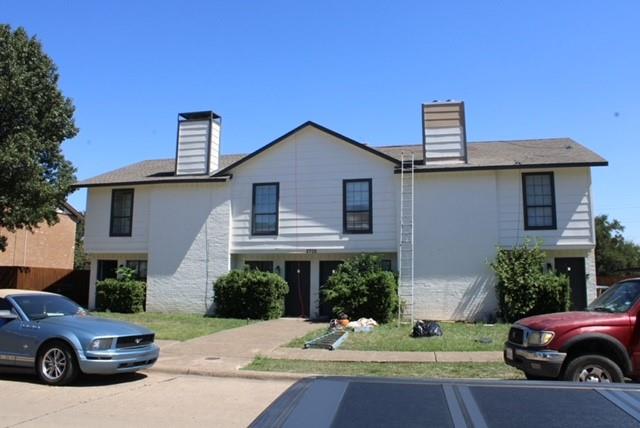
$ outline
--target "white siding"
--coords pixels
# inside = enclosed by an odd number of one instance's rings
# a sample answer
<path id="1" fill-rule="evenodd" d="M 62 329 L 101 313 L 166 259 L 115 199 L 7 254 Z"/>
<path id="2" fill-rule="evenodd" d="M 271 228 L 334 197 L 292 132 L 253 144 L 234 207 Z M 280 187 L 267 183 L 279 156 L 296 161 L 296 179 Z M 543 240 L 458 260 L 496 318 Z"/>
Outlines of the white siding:
<path id="1" fill-rule="evenodd" d="M 466 173 L 433 173 L 416 175 L 415 186 L 415 316 L 419 318 L 440 319 L 472 319 L 481 318 L 495 311 L 496 305 L 493 274 L 487 263 L 495 254 L 497 239 L 496 177 L 494 172 L 470 172 Z"/>
<path id="2" fill-rule="evenodd" d="M 84 247 L 87 253 L 147 253 L 148 243 L 149 186 L 134 187 L 134 196 L 132 230 L 132 235 L 128 237 L 109 237 L 112 188 L 89 188 L 87 192 L 87 202 L 86 206 Z"/>
<path id="3" fill-rule="evenodd" d="M 209 120 L 185 120 L 179 122 L 177 160 L 176 174 L 180 175 L 187 174 L 203 174 L 207 173 L 207 153 L 209 141 Z"/>
<path id="4" fill-rule="evenodd" d="M 397 246 L 395 202 L 398 178 L 394 176 L 392 163 L 313 128 L 307 128 L 272 147 L 234 170 L 231 184 L 233 218 L 231 251 L 239 253 L 269 251 L 298 252 L 313 249 L 326 252 L 395 251 Z M 343 179 L 371 178 L 373 191 L 373 234 L 343 234 L 343 208 L 342 193 Z M 277 236 L 251 236 L 252 184 L 263 182 L 280 182 L 279 219 L 279 232 Z"/>
<path id="5" fill-rule="evenodd" d="M 230 264 L 229 241 L 229 187 L 227 183 L 209 183 L 207 184 L 175 184 L 164 186 L 154 186 L 150 198 L 150 229 L 148 275 L 147 310 L 152 311 L 205 312 L 209 310 L 213 302 L 213 283 L 218 276 L 228 272 Z"/>
<path id="6" fill-rule="evenodd" d="M 219 166 L 220 145 L 221 129 L 220 123 L 214 120 L 211 124 L 210 147 L 210 158 L 209 173 L 217 170 Z"/>
<path id="7" fill-rule="evenodd" d="M 499 245 L 504 246 L 513 246 L 522 242 L 527 237 L 542 239 L 544 248 L 582 248 L 587 249 L 595 246 L 595 240 L 593 232 L 593 218 L 591 206 L 591 180 L 589 168 L 565 168 L 554 170 L 555 197 L 556 203 L 557 229 L 553 230 L 524 230 L 524 222 L 522 184 L 522 172 L 534 172 L 534 170 L 519 171 L 515 170 L 501 171 L 497 172 L 499 238 Z M 539 170 L 545 172 L 551 170 Z"/>

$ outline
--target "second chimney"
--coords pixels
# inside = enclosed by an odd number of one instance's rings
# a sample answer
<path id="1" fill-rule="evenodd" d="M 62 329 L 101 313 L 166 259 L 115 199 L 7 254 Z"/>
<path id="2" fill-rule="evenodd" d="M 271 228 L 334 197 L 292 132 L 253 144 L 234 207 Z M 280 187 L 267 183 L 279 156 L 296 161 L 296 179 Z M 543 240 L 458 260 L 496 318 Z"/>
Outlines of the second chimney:
<path id="1" fill-rule="evenodd" d="M 464 103 L 449 100 L 441 102 L 436 101 L 422 105 L 423 135 L 423 157 L 425 164 L 442 163 L 467 163 L 467 149 L 465 121 Z"/>
<path id="2" fill-rule="evenodd" d="M 219 164 L 221 117 L 211 111 L 180 113 L 178 117 L 178 128 L 175 171 L 176 175 L 209 175 L 218 169 Z"/>

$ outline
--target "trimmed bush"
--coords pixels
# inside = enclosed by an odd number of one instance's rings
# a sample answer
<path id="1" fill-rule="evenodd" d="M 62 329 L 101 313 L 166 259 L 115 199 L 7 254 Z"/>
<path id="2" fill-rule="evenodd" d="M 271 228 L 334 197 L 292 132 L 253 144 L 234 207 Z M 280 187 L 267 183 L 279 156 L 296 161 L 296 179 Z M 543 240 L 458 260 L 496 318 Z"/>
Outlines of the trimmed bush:
<path id="1" fill-rule="evenodd" d="M 260 319 L 272 319 L 281 317 L 284 313 L 284 298 L 289 290 L 288 284 L 279 275 L 269 272 L 245 269 L 232 271 L 225 275 L 218 278 L 214 284 L 214 297 L 216 314 L 222 317 Z"/>
<path id="2" fill-rule="evenodd" d="M 342 264 L 335 273 L 329 278 L 324 290 L 325 301 L 331 306 L 334 314 L 346 313 L 353 319 L 358 319 L 362 317 L 372 318 L 381 323 L 386 323 L 393 319 L 398 308 L 397 283 L 393 273 L 382 270 L 379 257 L 363 254 Z"/>
<path id="3" fill-rule="evenodd" d="M 144 282 L 135 280 L 131 269 L 125 268 L 119 268 L 117 271 L 118 279 L 106 279 L 97 283 L 96 288 L 96 306 L 98 310 L 125 313 L 135 313 L 144 311 L 144 306 L 146 294 L 146 285 Z"/>
<path id="4" fill-rule="evenodd" d="M 543 271 L 543 267 L 547 258 L 545 253 L 541 250 L 537 242 L 533 246 L 528 239 L 523 245 L 508 250 L 499 248 L 494 262 L 490 263 L 498 278 L 498 283 L 496 287 L 500 309 L 506 321 L 513 322 L 528 316 L 554 312 L 560 312 L 568 310 L 571 303 L 569 278 L 565 276 Z"/>

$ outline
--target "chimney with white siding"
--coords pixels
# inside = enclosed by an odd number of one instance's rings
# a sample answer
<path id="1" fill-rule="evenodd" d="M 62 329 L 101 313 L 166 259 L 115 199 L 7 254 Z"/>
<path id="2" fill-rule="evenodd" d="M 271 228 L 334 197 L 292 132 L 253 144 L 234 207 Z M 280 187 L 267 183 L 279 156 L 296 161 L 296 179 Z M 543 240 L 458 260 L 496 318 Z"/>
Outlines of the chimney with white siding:
<path id="1" fill-rule="evenodd" d="M 464 103 L 456 101 L 448 100 L 440 102 L 436 101 L 422 105 L 423 135 L 423 152 L 425 164 L 450 163 L 467 163 L 467 154 Z"/>
<path id="2" fill-rule="evenodd" d="M 219 164 L 221 120 L 220 116 L 211 111 L 180 113 L 178 117 L 178 128 L 175 171 L 176 175 L 209 175 L 218 169 Z"/>

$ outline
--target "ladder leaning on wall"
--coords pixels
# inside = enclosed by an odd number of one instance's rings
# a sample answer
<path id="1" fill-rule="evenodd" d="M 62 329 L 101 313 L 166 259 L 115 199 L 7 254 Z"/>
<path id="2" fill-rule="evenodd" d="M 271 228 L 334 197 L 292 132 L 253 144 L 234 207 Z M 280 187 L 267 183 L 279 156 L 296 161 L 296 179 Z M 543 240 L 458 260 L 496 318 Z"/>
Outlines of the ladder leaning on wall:
<path id="1" fill-rule="evenodd" d="M 398 264 L 399 278 L 398 294 L 400 304 L 398 310 L 398 323 L 410 321 L 412 325 L 414 321 L 414 179 L 415 157 L 413 153 L 409 154 L 401 153 L 400 180 L 400 225 L 399 248 Z"/>

